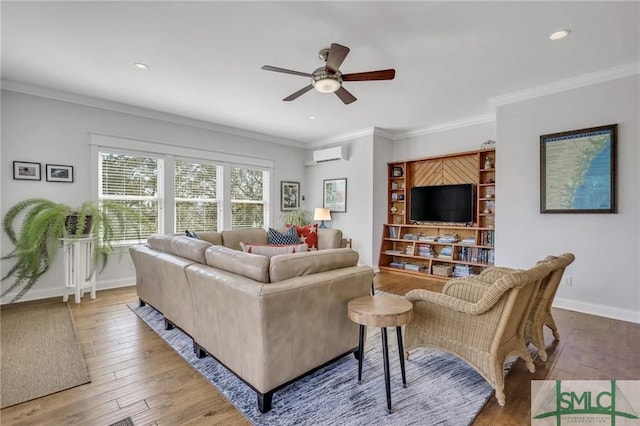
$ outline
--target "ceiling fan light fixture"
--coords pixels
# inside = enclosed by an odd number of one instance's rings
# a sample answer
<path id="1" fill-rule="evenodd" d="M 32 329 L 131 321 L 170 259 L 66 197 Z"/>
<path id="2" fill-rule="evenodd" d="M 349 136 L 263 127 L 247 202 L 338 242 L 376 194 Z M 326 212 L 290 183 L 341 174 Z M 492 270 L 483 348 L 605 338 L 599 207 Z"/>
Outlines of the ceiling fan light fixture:
<path id="1" fill-rule="evenodd" d="M 312 82 L 313 86 L 318 92 L 325 93 L 334 93 L 341 87 L 341 83 L 339 75 L 337 74 L 321 73 L 323 74 L 314 74 L 312 78 Z"/>
<path id="2" fill-rule="evenodd" d="M 567 37 L 571 32 L 572 31 L 568 29 L 564 29 L 555 32 L 550 35 L 549 38 L 551 40 L 560 40 Z"/>

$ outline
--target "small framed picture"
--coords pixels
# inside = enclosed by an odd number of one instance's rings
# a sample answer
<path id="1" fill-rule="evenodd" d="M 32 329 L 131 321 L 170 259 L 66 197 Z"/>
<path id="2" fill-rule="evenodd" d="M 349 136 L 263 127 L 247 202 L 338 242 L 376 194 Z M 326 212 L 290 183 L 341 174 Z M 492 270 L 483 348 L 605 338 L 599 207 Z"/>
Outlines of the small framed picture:
<path id="1" fill-rule="evenodd" d="M 402 167 L 393 167 L 392 170 L 392 176 L 395 177 L 402 177 L 403 175 L 403 171 Z"/>
<path id="2" fill-rule="evenodd" d="M 73 182 L 73 166 L 61 165 L 46 164 L 46 180 L 50 182 Z"/>
<path id="3" fill-rule="evenodd" d="M 13 161 L 13 180 L 41 180 L 41 164 L 39 163 L 28 162 L 18 161 Z"/>
<path id="4" fill-rule="evenodd" d="M 347 178 L 341 178 L 339 179 L 327 179 L 323 181 L 323 208 L 330 208 L 330 212 L 346 212 L 347 192 Z"/>
<path id="5" fill-rule="evenodd" d="M 300 182 L 281 181 L 281 211 L 290 211 L 295 210 L 300 208 Z"/>

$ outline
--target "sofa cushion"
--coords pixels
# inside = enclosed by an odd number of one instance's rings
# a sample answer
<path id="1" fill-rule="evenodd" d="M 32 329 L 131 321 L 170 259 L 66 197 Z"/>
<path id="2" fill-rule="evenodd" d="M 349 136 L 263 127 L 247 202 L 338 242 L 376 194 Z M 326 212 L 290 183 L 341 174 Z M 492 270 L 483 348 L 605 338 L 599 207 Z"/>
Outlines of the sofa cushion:
<path id="1" fill-rule="evenodd" d="M 209 266 L 230 272 L 264 283 L 269 283 L 269 258 L 262 255 L 247 253 L 222 246 L 210 246 L 205 253 L 206 262 Z"/>
<path id="2" fill-rule="evenodd" d="M 222 245 L 222 238 L 221 233 L 213 231 L 202 231 L 198 233 L 198 235 L 200 239 L 208 242 L 214 245 Z"/>
<path id="3" fill-rule="evenodd" d="M 205 263 L 205 252 L 211 245 L 209 242 L 184 236 L 176 236 L 161 234 L 153 234 L 148 238 L 147 243 L 150 248 L 174 255 L 200 263 Z"/>
<path id="4" fill-rule="evenodd" d="M 260 244 L 268 244 L 267 233 L 263 228 L 248 228 L 244 229 L 226 230 L 221 232 L 222 238 L 222 245 L 229 248 L 240 251 L 242 250 L 239 242 L 248 242 Z"/>
<path id="5" fill-rule="evenodd" d="M 318 225 L 314 224 L 303 226 L 293 226 L 288 224 L 287 229 L 295 228 L 297 233 L 299 237 L 299 242 L 308 244 L 309 250 L 318 250 Z"/>
<path id="6" fill-rule="evenodd" d="M 249 253 L 258 254 L 264 256 L 270 257 L 283 254 L 299 253 L 308 251 L 308 246 L 305 244 L 284 244 L 276 245 L 272 244 L 264 245 L 241 242 L 240 245 L 243 251 Z"/>
<path id="7" fill-rule="evenodd" d="M 343 248 L 342 244 L 343 234 L 340 229 L 331 229 L 326 228 L 322 229 L 318 229 L 318 249 L 322 250 L 334 248 Z"/>
<path id="8" fill-rule="evenodd" d="M 295 227 L 290 227 L 284 234 L 273 228 L 269 228 L 267 235 L 268 237 L 268 243 L 274 245 L 281 245 L 298 244 L 298 235 Z"/>
<path id="9" fill-rule="evenodd" d="M 357 252 L 348 248 L 342 249 L 331 249 L 302 253 L 277 255 L 272 257 L 269 268 L 269 275 L 272 283 L 282 281 L 291 278 L 343 268 L 357 265 L 359 256 Z"/>

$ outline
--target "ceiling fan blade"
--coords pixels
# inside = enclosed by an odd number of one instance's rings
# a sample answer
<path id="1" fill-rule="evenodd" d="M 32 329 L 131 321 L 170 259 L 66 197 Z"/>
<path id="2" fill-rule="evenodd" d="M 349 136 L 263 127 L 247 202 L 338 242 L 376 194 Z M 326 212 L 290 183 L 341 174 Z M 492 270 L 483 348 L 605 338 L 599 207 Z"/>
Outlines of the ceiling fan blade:
<path id="1" fill-rule="evenodd" d="M 395 69 L 387 69 L 385 70 L 380 70 L 367 72 L 346 74 L 342 76 L 343 81 L 361 81 L 384 80 L 390 80 L 394 79 L 395 75 Z"/>
<path id="2" fill-rule="evenodd" d="M 283 73 L 296 75 L 306 77 L 312 77 L 312 74 L 297 71 L 280 68 L 266 65 L 265 65 L 260 68 L 263 70 L 278 72 Z"/>
<path id="3" fill-rule="evenodd" d="M 313 84 L 311 84 L 301 89 L 294 93 L 283 99 L 283 101 L 292 101 L 294 100 L 303 94 L 309 91 L 313 88 Z"/>
<path id="4" fill-rule="evenodd" d="M 334 43 L 332 43 L 327 59 L 325 69 L 330 72 L 333 73 L 337 72 L 340 66 L 346 57 L 350 50 L 348 47 L 344 46 Z"/>
<path id="5" fill-rule="evenodd" d="M 343 87 L 340 87 L 335 93 L 342 101 L 345 104 L 349 104 L 357 100 L 358 99 L 354 96 L 348 91 Z"/>

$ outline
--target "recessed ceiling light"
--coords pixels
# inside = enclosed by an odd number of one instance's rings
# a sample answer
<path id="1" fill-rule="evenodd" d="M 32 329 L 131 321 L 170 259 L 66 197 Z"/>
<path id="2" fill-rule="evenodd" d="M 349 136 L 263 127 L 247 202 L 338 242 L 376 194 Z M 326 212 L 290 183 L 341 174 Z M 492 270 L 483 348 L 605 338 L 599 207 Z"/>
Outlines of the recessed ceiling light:
<path id="1" fill-rule="evenodd" d="M 145 70 L 149 69 L 149 66 L 143 63 L 134 63 L 133 65 L 136 69 Z"/>
<path id="2" fill-rule="evenodd" d="M 317 118 L 316 116 L 312 115 L 308 117 L 310 118 L 308 119 L 312 120 L 316 120 Z"/>
<path id="3" fill-rule="evenodd" d="M 571 30 L 566 29 L 564 30 L 557 31 L 553 33 L 549 36 L 550 41 L 551 40 L 559 40 L 564 38 L 568 36 L 571 32 Z"/>

